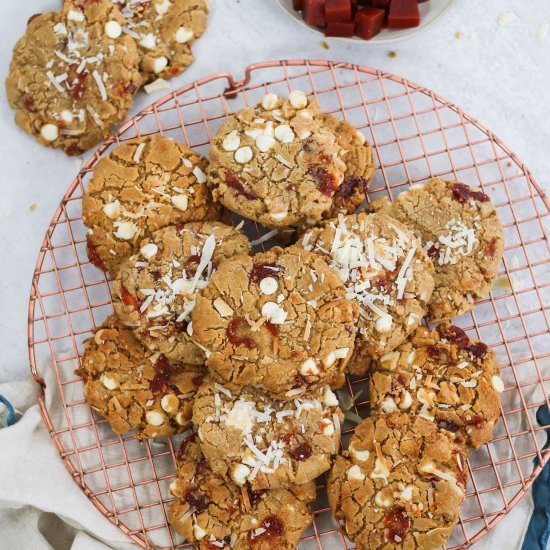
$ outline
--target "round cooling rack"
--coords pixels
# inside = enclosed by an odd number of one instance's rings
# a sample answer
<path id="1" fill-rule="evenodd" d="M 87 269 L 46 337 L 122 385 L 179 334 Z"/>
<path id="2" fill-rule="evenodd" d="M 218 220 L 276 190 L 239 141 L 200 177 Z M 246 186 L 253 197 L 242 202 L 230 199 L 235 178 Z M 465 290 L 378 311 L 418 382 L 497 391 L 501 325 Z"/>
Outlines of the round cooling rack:
<path id="1" fill-rule="evenodd" d="M 166 509 L 171 500 L 168 487 L 175 474 L 175 457 L 180 439 L 139 442 L 133 435 L 119 437 L 84 403 L 81 379 L 75 374 L 84 342 L 112 311 L 109 280 L 86 259 L 86 231 L 81 218 L 81 198 L 96 162 L 120 142 L 139 136 L 160 133 L 184 142 L 206 155 L 209 141 L 229 113 L 258 102 L 268 90 L 285 97 L 291 89 L 300 89 L 315 97 L 323 110 L 347 119 L 364 133 L 376 152 L 378 167 L 368 197 L 386 195 L 392 198 L 411 185 L 438 175 L 481 186 L 496 206 L 504 226 L 506 247 L 502 264 L 491 295 L 455 321 L 472 336 L 482 339 L 496 352 L 505 386 L 502 396 L 502 416 L 496 428 L 494 440 L 469 456 L 470 477 L 461 519 L 446 548 L 464 548 L 478 540 L 520 500 L 550 456 L 550 449 L 545 448 L 549 426 L 537 423 L 537 410 L 549 406 L 550 364 L 550 252 L 544 226 L 550 219 L 550 202 L 522 162 L 488 130 L 452 104 L 432 92 L 396 76 L 351 64 L 300 60 L 263 63 L 248 67 L 241 82 L 226 73 L 213 75 L 183 87 L 148 107 L 127 123 L 90 158 L 70 186 L 55 213 L 40 250 L 31 289 L 28 326 L 30 363 L 33 376 L 42 386 L 41 409 L 47 427 L 68 470 L 92 503 L 113 523 L 143 548 L 188 548 L 168 527 Z M 300 543 L 300 550 L 349 548 L 329 510 L 322 480 L 314 509 L 315 521 Z M 355 412 L 365 417 L 368 405 L 363 393 L 355 402 Z M 346 388 L 354 397 L 366 379 L 349 379 Z M 244 227 L 254 240 L 266 231 L 249 221 Z M 343 425 L 344 443 L 353 429 L 352 423 Z M 270 245 L 260 239 L 257 248 Z"/>

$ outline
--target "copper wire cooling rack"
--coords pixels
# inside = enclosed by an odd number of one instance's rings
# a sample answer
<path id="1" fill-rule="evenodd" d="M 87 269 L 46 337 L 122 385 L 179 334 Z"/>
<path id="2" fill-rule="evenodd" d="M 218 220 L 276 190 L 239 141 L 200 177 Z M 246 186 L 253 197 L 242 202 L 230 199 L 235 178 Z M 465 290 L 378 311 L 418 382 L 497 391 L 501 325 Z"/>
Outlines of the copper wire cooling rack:
<path id="1" fill-rule="evenodd" d="M 363 132 L 375 149 L 378 165 L 369 198 L 384 194 L 392 198 L 410 185 L 437 176 L 453 178 L 469 184 L 481 185 L 494 201 L 504 226 L 506 249 L 492 295 L 455 321 L 470 334 L 487 342 L 496 351 L 506 388 L 502 395 L 502 415 L 493 441 L 469 456 L 470 479 L 461 518 L 447 548 L 463 548 L 480 539 L 520 500 L 550 456 L 545 444 L 547 427 L 537 424 L 537 408 L 549 405 L 550 357 L 550 255 L 544 224 L 549 222 L 550 202 L 522 162 L 492 133 L 454 105 L 422 87 L 392 75 L 350 64 L 300 60 L 263 63 L 248 67 L 242 82 L 225 73 L 209 76 L 184 87 L 159 100 L 130 120 L 88 160 L 69 188 L 54 215 L 39 253 L 31 289 L 28 327 L 30 363 L 33 376 L 44 388 L 40 402 L 43 418 L 63 460 L 74 479 L 97 508 L 141 547 L 172 548 L 187 546 L 169 530 L 165 508 L 172 501 L 167 487 L 174 476 L 178 439 L 140 442 L 132 436 L 117 437 L 83 402 L 81 380 L 74 374 L 84 342 L 112 311 L 109 280 L 89 263 L 85 250 L 85 231 L 81 217 L 81 198 L 96 162 L 117 144 L 137 136 L 159 133 L 181 140 L 205 155 L 208 151 L 208 143 L 229 112 L 257 103 L 268 90 L 285 97 L 294 88 L 315 96 L 323 110 L 347 119 Z M 322 479 L 314 509 L 315 521 L 300 543 L 300 549 L 336 549 L 348 547 L 329 511 Z M 362 394 L 355 403 L 355 412 L 365 417 L 368 405 Z M 347 389 L 353 397 L 364 384 L 365 380 L 348 380 Z M 249 221 L 245 228 L 254 239 L 266 231 Z M 353 424 L 344 424 L 344 441 L 353 430 Z"/>

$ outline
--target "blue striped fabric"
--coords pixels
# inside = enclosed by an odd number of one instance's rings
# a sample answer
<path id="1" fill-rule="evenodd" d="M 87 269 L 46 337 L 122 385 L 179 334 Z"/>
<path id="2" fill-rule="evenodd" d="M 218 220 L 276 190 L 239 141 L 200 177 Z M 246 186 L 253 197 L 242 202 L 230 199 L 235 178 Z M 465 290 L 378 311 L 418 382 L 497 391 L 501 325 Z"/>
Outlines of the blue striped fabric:
<path id="1" fill-rule="evenodd" d="M 550 460 L 532 485 L 532 494 L 534 506 L 534 510 L 522 545 L 522 550 L 547 550 L 548 542 L 550 535 Z M 537 420 L 540 425 L 550 425 L 550 412 L 545 405 L 539 408 L 537 412 Z M 548 428 L 545 448 L 550 448 L 550 428 Z M 535 467 L 538 463 L 538 458 L 535 458 Z"/>

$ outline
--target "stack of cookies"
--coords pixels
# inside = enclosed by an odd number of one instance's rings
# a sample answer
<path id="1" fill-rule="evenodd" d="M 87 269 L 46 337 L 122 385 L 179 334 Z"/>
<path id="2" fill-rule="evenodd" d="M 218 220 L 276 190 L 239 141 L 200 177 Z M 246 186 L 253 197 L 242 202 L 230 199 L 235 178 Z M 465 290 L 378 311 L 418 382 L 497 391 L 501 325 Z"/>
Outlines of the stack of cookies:
<path id="1" fill-rule="evenodd" d="M 374 171 L 373 153 L 366 139 L 348 123 L 321 112 L 315 101 L 294 90 L 286 100 L 268 93 L 259 105 L 229 116 L 212 141 L 209 161 L 167 137 L 138 138 L 124 143 L 98 162 L 82 204 L 90 261 L 113 278 L 114 313 L 87 344 L 80 368 L 86 400 L 120 434 L 134 431 L 138 438 L 158 438 L 190 431 L 179 451 L 177 477 L 170 487 L 176 501 L 168 511 L 173 529 L 200 548 L 294 548 L 312 520 L 308 505 L 316 498 L 315 479 L 328 471 L 328 500 L 346 535 L 360 548 L 438 548 L 457 523 L 465 492 L 467 451 L 489 441 L 499 414 L 499 395 L 503 387 L 493 353 L 447 320 L 472 308 L 489 290 L 503 251 L 502 229 L 494 208 L 484 192 L 453 181 L 434 180 L 401 194 L 395 202 L 376 200 L 358 213 Z M 347 451 L 340 452 L 341 427 L 344 417 L 335 392 L 351 374 L 369 375 L 371 413 L 356 429 Z M 242 228 L 224 224 L 227 209 L 267 227 L 281 245 L 255 254 Z M 421 324 L 426 319 L 440 323 L 432 331 Z"/>
<path id="2" fill-rule="evenodd" d="M 69 155 L 79 155 L 94 146 L 109 135 L 112 126 L 125 119 L 136 92 L 143 85 L 180 74 L 194 60 L 190 44 L 205 31 L 208 9 L 205 0 L 64 0 L 61 11 L 34 15 L 30 18 L 24 35 L 15 46 L 6 85 L 9 103 L 16 111 L 15 120 L 20 127 L 45 145 L 62 149 Z"/>

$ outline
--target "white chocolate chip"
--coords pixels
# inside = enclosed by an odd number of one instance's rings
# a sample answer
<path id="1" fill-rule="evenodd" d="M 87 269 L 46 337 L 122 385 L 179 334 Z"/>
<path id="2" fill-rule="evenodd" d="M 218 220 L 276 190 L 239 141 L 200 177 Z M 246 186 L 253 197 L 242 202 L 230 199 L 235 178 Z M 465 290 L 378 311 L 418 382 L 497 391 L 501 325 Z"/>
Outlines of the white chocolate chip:
<path id="1" fill-rule="evenodd" d="M 493 375 L 491 380 L 493 388 L 499 393 L 502 393 L 504 390 L 504 384 L 500 376 L 496 375 Z"/>
<path id="2" fill-rule="evenodd" d="M 64 110 L 61 113 L 61 117 L 63 121 L 67 123 L 71 123 L 73 120 L 73 114 L 70 112 L 72 111 Z"/>
<path id="3" fill-rule="evenodd" d="M 292 129 L 289 125 L 283 124 L 276 127 L 274 133 L 277 140 L 283 143 L 290 143 L 294 141 L 295 135 Z"/>
<path id="4" fill-rule="evenodd" d="M 158 246 L 153 243 L 149 243 L 141 247 L 140 251 L 143 256 L 147 259 L 150 259 L 155 256 L 158 251 Z"/>
<path id="5" fill-rule="evenodd" d="M 299 139 L 302 140 L 304 140 L 311 136 L 311 131 L 306 130 L 302 130 L 299 135 Z"/>
<path id="6" fill-rule="evenodd" d="M 278 289 L 278 280 L 273 277 L 266 277 L 260 281 L 259 286 L 261 292 L 265 295 L 270 295 L 275 293 Z"/>
<path id="7" fill-rule="evenodd" d="M 200 541 L 201 540 L 206 536 L 207 532 L 203 529 L 197 524 L 195 524 L 193 528 L 193 532 L 196 539 Z"/>
<path id="8" fill-rule="evenodd" d="M 298 113 L 301 117 L 311 120 L 312 118 L 313 120 L 313 116 L 310 111 L 306 110 L 303 110 Z"/>
<path id="9" fill-rule="evenodd" d="M 158 0 L 155 5 L 155 9 L 160 16 L 164 15 L 169 9 L 171 5 L 171 4 L 170 0 Z"/>
<path id="10" fill-rule="evenodd" d="M 383 368 L 389 370 L 394 370 L 397 365 L 400 355 L 400 353 L 396 351 L 392 351 L 387 353 L 380 358 L 380 362 Z"/>
<path id="11" fill-rule="evenodd" d="M 55 24 L 53 28 L 54 32 L 59 36 L 66 36 L 67 34 L 67 29 L 64 23 L 60 22 L 56 24 Z"/>
<path id="12" fill-rule="evenodd" d="M 354 465 L 349 468 L 347 472 L 347 476 L 348 480 L 352 480 L 363 481 L 365 478 L 365 476 L 358 465 Z"/>
<path id="13" fill-rule="evenodd" d="M 222 299 L 218 297 L 214 300 L 213 305 L 216 310 L 220 315 L 222 317 L 231 317 L 234 313 L 233 309 Z"/>
<path id="14" fill-rule="evenodd" d="M 389 397 L 388 397 L 382 402 L 381 407 L 383 412 L 387 414 L 394 412 L 398 409 L 395 402 L 393 398 Z"/>
<path id="15" fill-rule="evenodd" d="M 231 476 L 236 485 L 243 486 L 246 482 L 251 471 L 249 467 L 243 464 L 237 464 L 232 468 Z"/>
<path id="16" fill-rule="evenodd" d="M 411 395 L 409 391 L 405 390 L 402 397 L 399 407 L 402 410 L 406 410 L 410 408 L 412 404 L 412 399 Z"/>
<path id="17" fill-rule="evenodd" d="M 53 124 L 49 123 L 44 125 L 43 125 L 40 132 L 42 137 L 47 141 L 51 142 L 55 141 L 58 137 L 59 133 L 58 127 Z"/>
<path id="18" fill-rule="evenodd" d="M 105 32 L 108 37 L 112 39 L 116 39 L 119 38 L 122 32 L 122 28 L 121 26 L 117 21 L 111 20 L 112 21 L 108 21 L 105 25 Z"/>
<path id="19" fill-rule="evenodd" d="M 330 352 L 323 361 L 323 363 L 326 365 L 324 366 L 330 367 L 336 361 L 336 357 L 334 352 Z"/>
<path id="20" fill-rule="evenodd" d="M 168 413 L 174 413 L 178 410 L 179 406 L 179 401 L 177 397 L 173 394 L 167 394 L 162 397 L 161 401 L 161 405 L 162 409 Z"/>
<path id="21" fill-rule="evenodd" d="M 274 138 L 270 136 L 264 134 L 260 134 L 255 141 L 256 146 L 260 151 L 264 153 L 268 151 L 274 146 L 276 142 Z"/>
<path id="22" fill-rule="evenodd" d="M 81 22 L 85 20 L 85 17 L 83 13 L 79 10 L 69 9 L 67 16 L 67 20 L 78 22 Z"/>
<path id="23" fill-rule="evenodd" d="M 153 69 L 156 74 L 160 73 L 167 67 L 168 63 L 168 59 L 164 56 L 160 56 L 156 58 L 155 57 L 153 64 Z"/>
<path id="24" fill-rule="evenodd" d="M 105 374 L 103 374 L 100 379 L 104 387 L 109 390 L 114 390 L 118 388 L 119 384 L 117 380 Z"/>
<path id="25" fill-rule="evenodd" d="M 412 501 L 414 488 L 411 484 L 404 488 L 399 495 L 399 498 L 406 501 Z"/>
<path id="26" fill-rule="evenodd" d="M 278 98 L 276 94 L 271 93 L 267 93 L 262 100 L 262 107 L 267 110 L 272 110 L 276 108 L 278 104 Z"/>
<path id="27" fill-rule="evenodd" d="M 164 423 L 165 419 L 165 415 L 160 412 L 152 410 L 153 411 L 150 411 L 146 412 L 146 419 L 147 423 L 153 426 L 160 426 Z"/>
<path id="28" fill-rule="evenodd" d="M 182 211 L 183 211 L 187 210 L 188 206 L 188 197 L 185 195 L 180 195 L 175 195 L 171 197 L 171 201 L 174 207 Z"/>
<path id="29" fill-rule="evenodd" d="M 323 401 L 325 405 L 330 407 L 334 407 L 339 405 L 339 402 L 335 393 L 328 387 L 327 387 L 325 391 Z"/>
<path id="30" fill-rule="evenodd" d="M 245 435 L 251 432 L 254 421 L 252 414 L 255 408 L 254 402 L 239 400 L 234 403 L 234 405 L 230 412 L 226 414 L 225 424 L 241 431 Z"/>
<path id="31" fill-rule="evenodd" d="M 155 47 L 156 43 L 156 39 L 154 35 L 155 34 L 149 33 L 142 37 L 139 43 L 142 47 L 148 49 L 152 49 Z"/>
<path id="32" fill-rule="evenodd" d="M 334 352 L 335 357 L 338 359 L 344 359 L 348 356 L 349 352 L 349 348 L 347 347 L 343 347 L 345 348 L 337 348 Z"/>
<path id="33" fill-rule="evenodd" d="M 354 446 L 350 446 L 349 450 L 352 457 L 356 460 L 360 462 L 366 462 L 369 460 L 370 456 L 370 452 L 367 450 L 359 451 L 352 447 Z"/>
<path id="34" fill-rule="evenodd" d="M 194 35 L 193 31 L 183 26 L 182 26 L 176 31 L 175 35 L 176 41 L 181 44 L 181 43 L 185 43 L 193 39 Z"/>
<path id="35" fill-rule="evenodd" d="M 122 221 L 120 222 L 115 222 L 114 224 L 117 230 L 114 234 L 115 237 L 122 240 L 131 240 L 134 236 L 137 233 L 138 229 L 135 223 L 128 221 Z"/>
<path id="36" fill-rule="evenodd" d="M 376 320 L 375 327 L 378 332 L 383 332 L 381 333 L 389 332 L 391 329 L 393 321 L 391 316 L 387 314 L 381 316 Z"/>
<path id="37" fill-rule="evenodd" d="M 388 494 L 384 495 L 382 490 L 375 494 L 375 502 L 379 507 L 386 508 L 391 506 L 393 502 L 393 500 Z"/>
<path id="38" fill-rule="evenodd" d="M 235 161 L 240 164 L 245 164 L 249 162 L 253 157 L 253 152 L 250 146 L 244 146 L 237 149 L 234 155 Z"/>
<path id="39" fill-rule="evenodd" d="M 359 139 L 362 145 L 363 144 L 364 144 L 366 140 L 363 134 L 357 130 L 356 132 Z"/>
<path id="40" fill-rule="evenodd" d="M 307 97 L 303 91 L 297 90 L 293 90 L 289 95 L 289 99 L 292 106 L 296 109 L 302 109 L 306 107 L 308 103 Z"/>
<path id="41" fill-rule="evenodd" d="M 108 203 L 105 204 L 102 209 L 104 213 L 108 218 L 113 220 L 117 218 L 120 214 L 121 209 L 120 208 L 120 204 L 118 200 L 115 200 L 115 201 Z"/>
<path id="42" fill-rule="evenodd" d="M 305 361 L 304 361 L 300 367 L 300 374 L 303 376 L 314 376 L 319 374 L 319 369 L 314 359 L 309 358 Z"/>
<path id="43" fill-rule="evenodd" d="M 285 321 L 288 313 L 275 302 L 266 302 L 262 307 L 261 311 L 263 316 L 267 318 L 272 324 L 283 324 Z"/>
<path id="44" fill-rule="evenodd" d="M 193 174 L 199 184 L 203 184 L 207 182 L 207 177 L 203 170 L 198 166 L 193 167 Z"/>
<path id="45" fill-rule="evenodd" d="M 225 137 L 222 143 L 222 146 L 225 151 L 235 151 L 239 148 L 240 144 L 240 138 L 237 131 L 233 130 Z"/>
<path id="46" fill-rule="evenodd" d="M 330 419 L 326 418 L 321 420 L 320 425 L 321 432 L 326 436 L 332 436 L 335 432 L 335 428 L 333 423 Z"/>
<path id="47" fill-rule="evenodd" d="M 288 213 L 287 211 L 283 212 L 275 212 L 270 214 L 270 217 L 275 221 L 281 221 L 285 219 L 287 217 Z"/>

